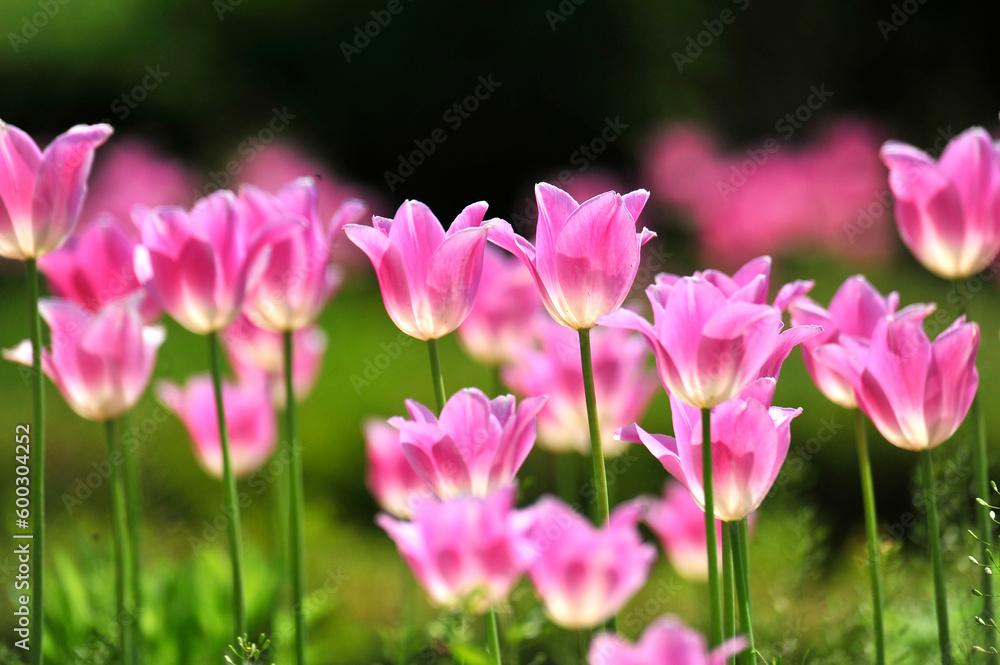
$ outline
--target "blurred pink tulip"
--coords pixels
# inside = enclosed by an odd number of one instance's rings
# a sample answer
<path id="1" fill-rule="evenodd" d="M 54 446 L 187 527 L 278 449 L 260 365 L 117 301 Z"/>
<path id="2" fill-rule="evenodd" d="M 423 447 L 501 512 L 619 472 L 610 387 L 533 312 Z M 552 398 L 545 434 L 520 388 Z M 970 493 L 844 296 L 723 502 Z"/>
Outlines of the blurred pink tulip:
<path id="1" fill-rule="evenodd" d="M 883 162 L 890 168 L 889 183 L 895 198 L 895 214 L 900 235 L 907 246 L 927 269 L 946 280 L 964 279 L 985 268 L 995 259 L 1000 248 L 1000 161 L 989 134 L 981 128 L 976 127 L 967 130 L 950 142 L 937 162 L 924 152 L 909 145 L 890 141 L 880 151 Z"/>
<path id="2" fill-rule="evenodd" d="M 433 490 L 416 472 L 405 456 L 401 442 L 399 430 L 381 419 L 371 418 L 365 421 L 363 428 L 366 445 L 367 458 L 366 481 L 368 488 L 382 509 L 398 518 L 409 519 L 414 515 L 418 506 L 427 500 L 436 500 Z"/>
<path id="3" fill-rule="evenodd" d="M 456 393 L 446 402 L 439 419 L 427 408 L 412 400 L 405 401 L 411 420 L 400 417 L 390 418 L 388 422 L 400 431 L 400 440 L 405 454 L 416 471 L 432 488 L 439 497 L 446 498 L 468 493 L 484 496 L 511 482 L 534 445 L 536 433 L 536 416 L 546 402 L 544 396 L 524 399 L 518 407 L 512 395 L 500 396 L 492 400 L 476 388 L 465 388 Z"/>
<path id="4" fill-rule="evenodd" d="M 543 447 L 554 452 L 574 451 L 588 456 L 591 450 L 578 335 L 546 317 L 536 320 L 535 329 L 538 347 L 522 343 L 520 351 L 502 371 L 503 382 L 523 396 L 548 395 L 548 400 L 538 416 L 539 442 Z M 658 387 L 657 375 L 648 364 L 650 350 L 642 338 L 626 330 L 597 327 L 592 334 L 592 352 L 596 395 L 605 457 L 613 457 L 621 454 L 626 447 L 613 439 L 615 429 L 641 419 Z"/>
<path id="5" fill-rule="evenodd" d="M 711 423 L 715 516 L 724 521 L 737 521 L 747 516 L 760 506 L 777 477 L 789 449 L 791 420 L 799 415 L 802 410 L 771 406 L 776 382 L 773 378 L 762 378 L 753 383 L 738 397 L 712 408 Z M 634 424 L 620 430 L 615 434 L 620 440 L 643 444 L 661 463 L 667 471 L 686 486 L 700 506 L 704 507 L 704 491 L 701 465 L 702 431 L 701 412 L 670 395 L 675 437 L 649 433 Z"/>
<path id="6" fill-rule="evenodd" d="M 805 341 L 802 346 L 803 361 L 815 384 L 828 399 L 847 409 L 858 408 L 853 386 L 864 369 L 871 337 L 878 322 L 897 310 L 899 296 L 894 292 L 884 297 L 860 274 L 846 280 L 837 291 L 827 311 L 808 297 L 797 298 L 790 306 L 792 325 L 820 325 L 824 331 Z"/>
<path id="7" fill-rule="evenodd" d="M 475 302 L 470 312 L 458 329 L 459 338 L 467 352 L 477 361 L 487 365 L 496 366 L 516 358 L 525 333 L 534 318 L 542 309 L 542 303 L 530 274 L 520 261 L 506 255 L 490 245 L 485 250 L 482 278 Z"/>
<path id="8" fill-rule="evenodd" d="M 194 178 L 187 165 L 159 149 L 147 140 L 133 136 L 127 136 L 118 139 L 100 154 L 96 162 L 88 196 L 81 217 L 82 223 L 88 225 L 102 214 L 109 214 L 127 224 L 131 224 L 131 208 L 138 204 L 150 207 L 171 205 L 189 206 L 193 200 Z"/>
<path id="9" fill-rule="evenodd" d="M 587 661 L 589 665 L 725 665 L 735 655 L 747 647 L 746 638 L 739 637 L 728 640 L 710 653 L 705 638 L 699 633 L 672 617 L 666 616 L 658 619 L 647 627 L 638 642 L 634 645 L 611 633 L 600 633 L 594 638 L 589 649 Z"/>
<path id="10" fill-rule="evenodd" d="M 961 317 L 931 343 L 923 327 L 923 320 L 936 309 L 934 305 L 912 305 L 880 319 L 873 332 L 865 366 L 855 386 L 858 405 L 890 443 L 907 450 L 919 451 L 932 449 L 951 437 L 965 418 L 979 385 L 979 377 L 975 364 L 980 338 L 979 327 Z"/>
<path id="11" fill-rule="evenodd" d="M 517 517 L 519 536 L 518 550 L 530 578 L 552 621 L 566 629 L 591 629 L 607 621 L 645 584 L 656 555 L 655 547 L 643 542 L 637 526 L 642 510 L 641 506 L 634 502 L 619 505 L 612 511 L 608 522 L 601 527 L 596 527 L 560 500 L 553 497 L 543 497 L 535 505 L 520 512 Z"/>
<path id="12" fill-rule="evenodd" d="M 40 271 L 45 275 L 53 292 L 58 296 L 74 301 L 90 311 L 96 312 L 106 305 L 140 291 L 142 317 L 149 323 L 159 318 L 159 308 L 139 282 L 134 271 L 133 259 L 137 238 L 123 227 L 123 223 L 109 215 L 102 215 L 97 220 L 71 236 L 61 248 L 42 257 L 38 263 Z"/>
<path id="13" fill-rule="evenodd" d="M 636 221 L 650 194 L 641 189 L 622 196 L 615 192 L 607 192 L 580 204 L 563 190 L 542 182 L 535 189 L 539 213 L 535 246 L 516 234 L 509 223 L 500 220 L 490 233 L 490 241 L 517 256 L 530 270 L 547 310 L 556 321 L 572 329 L 588 329 L 597 325 L 597 318 L 619 309 L 633 284 L 638 270 L 641 246 L 656 235 L 647 229 L 636 233 Z"/>
<path id="14" fill-rule="evenodd" d="M 793 347 L 819 331 L 818 327 L 806 326 L 794 327 L 782 332 L 781 312 L 778 308 L 756 303 L 749 295 L 758 293 L 764 279 L 759 275 L 729 296 L 702 275 L 679 278 L 663 275 L 646 292 L 653 307 L 654 325 L 637 314 L 624 309 L 602 318 L 601 325 L 638 330 L 652 346 L 661 382 L 672 397 L 699 408 L 709 408 L 732 398 L 757 378 L 763 376 L 777 377 L 781 365 Z"/>
<path id="15" fill-rule="evenodd" d="M 293 231 L 270 245 L 265 267 L 248 293 L 244 308 L 255 323 L 276 332 L 300 329 L 315 322 L 323 308 L 342 283 L 342 271 L 331 264 L 331 249 L 344 225 L 358 221 L 368 209 L 363 202 L 351 199 L 343 203 L 329 223 L 321 222 L 318 210 L 318 191 L 311 178 L 301 178 L 286 185 L 274 195 L 249 185 L 241 187 L 238 200 L 239 212 L 251 238 L 274 223 L 293 219 L 296 223 Z"/>
<path id="16" fill-rule="evenodd" d="M 376 521 L 395 542 L 403 558 L 436 605 L 459 607 L 473 613 L 484 613 L 491 605 L 504 601 L 523 571 L 515 551 L 515 535 L 512 512 L 515 495 L 514 487 L 505 487 L 486 497 L 459 497 L 444 502 L 428 501 L 418 505 L 412 522 L 402 522 L 381 513 Z"/>
<path id="17" fill-rule="evenodd" d="M 465 319 L 471 310 L 479 288 L 488 229 L 492 223 L 482 224 L 488 204 L 479 202 L 466 207 L 445 232 L 440 222 L 425 204 L 407 199 L 398 210 L 394 219 L 374 216 L 374 227 L 352 224 L 344 226 L 347 237 L 366 253 L 374 266 L 387 312 L 395 324 L 406 334 L 421 340 L 437 339 L 455 330 Z"/>
<path id="18" fill-rule="evenodd" d="M 222 335 L 222 341 L 234 373 L 241 382 L 263 381 L 268 384 L 273 401 L 277 407 L 283 409 L 285 405 L 284 364 L 284 351 L 282 334 L 269 331 L 257 326 L 245 315 L 241 315 L 234 323 L 227 327 Z M 293 390 L 298 401 L 305 399 L 311 392 L 319 376 L 328 341 L 326 333 L 318 326 L 309 326 L 293 332 Z"/>
<path id="19" fill-rule="evenodd" d="M 269 459 L 277 444 L 276 416 L 265 385 L 256 382 L 235 384 L 223 381 L 223 399 L 227 429 L 229 436 L 233 472 L 236 477 L 246 477 L 261 468 Z M 169 381 L 158 381 L 156 388 L 159 399 L 183 422 L 189 433 L 196 459 L 208 474 L 218 479 L 223 478 L 223 461 L 212 380 L 207 374 L 192 377 L 183 388 Z"/>
<path id="20" fill-rule="evenodd" d="M 141 232 L 141 244 L 135 249 L 134 264 L 136 276 L 165 311 L 187 329 L 198 334 L 207 334 L 221 330 L 235 320 L 241 309 L 248 283 L 263 268 L 270 245 L 292 230 L 294 222 L 273 223 L 250 239 L 248 228 L 239 217 L 232 192 L 220 191 L 199 201 L 190 212 L 174 207 L 147 208 L 138 206 L 133 210 L 133 219 Z"/>
<path id="21" fill-rule="evenodd" d="M 43 153 L 27 133 L 0 120 L 0 231 L 0 256 L 17 260 L 36 259 L 57 249 L 72 232 L 78 220 L 85 197 L 95 150 L 114 132 L 108 124 L 78 125 L 55 138 Z"/>
<path id="22" fill-rule="evenodd" d="M 42 349 L 42 367 L 74 411 L 87 420 L 102 421 L 118 418 L 133 407 L 146 389 L 154 367 L 157 352 L 166 337 L 162 327 L 144 325 L 137 299 L 132 297 L 114 302 L 95 314 L 68 300 L 44 298 L 39 303 L 40 314 L 50 328 L 51 350 Z M 30 366 L 33 358 L 31 343 L 27 339 L 14 348 L 3 352 L 3 358 Z"/>
<path id="23" fill-rule="evenodd" d="M 704 510 L 695 500 L 688 489 L 680 483 L 670 481 L 665 484 L 663 498 L 651 501 L 647 508 L 644 521 L 657 536 L 671 564 L 680 576 L 693 581 L 704 581 L 708 579 L 707 546 Z M 722 556 L 722 522 L 717 520 L 717 531 L 718 561 Z"/>

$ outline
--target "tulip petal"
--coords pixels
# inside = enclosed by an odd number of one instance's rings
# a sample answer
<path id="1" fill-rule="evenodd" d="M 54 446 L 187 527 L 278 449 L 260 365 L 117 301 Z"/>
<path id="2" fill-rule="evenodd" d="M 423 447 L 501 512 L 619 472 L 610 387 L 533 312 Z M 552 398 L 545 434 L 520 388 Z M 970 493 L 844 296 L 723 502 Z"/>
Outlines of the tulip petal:
<path id="1" fill-rule="evenodd" d="M 0 256 L 16 259 L 26 259 L 33 244 L 31 205 L 36 174 L 43 155 L 29 135 L 18 128 L 0 121 Z"/>

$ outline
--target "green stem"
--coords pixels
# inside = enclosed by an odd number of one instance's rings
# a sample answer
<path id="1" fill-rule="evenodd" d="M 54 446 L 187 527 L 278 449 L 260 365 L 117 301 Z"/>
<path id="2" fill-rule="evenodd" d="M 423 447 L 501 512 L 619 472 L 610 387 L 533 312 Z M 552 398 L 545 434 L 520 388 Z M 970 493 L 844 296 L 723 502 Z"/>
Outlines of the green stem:
<path id="1" fill-rule="evenodd" d="M 749 554 L 746 518 L 740 521 L 727 523 L 726 527 L 730 530 L 734 548 L 738 553 L 733 555 L 735 583 L 737 591 L 741 630 L 748 640 L 748 648 L 744 652 L 744 662 L 748 665 L 754 665 L 756 655 L 752 618 L 748 568 Z"/>
<path id="2" fill-rule="evenodd" d="M 938 626 L 939 643 L 941 651 L 942 665 L 951 665 L 950 641 L 946 589 L 940 539 L 940 530 L 935 491 L 931 449 L 921 451 L 921 468 L 928 514 L 928 528 L 933 569 L 937 620 Z"/>
<path id="3" fill-rule="evenodd" d="M 286 394 L 286 432 L 291 450 L 289 509 L 290 551 L 293 608 L 295 628 L 296 661 L 297 665 L 305 665 L 307 661 L 307 647 L 306 620 L 304 600 L 304 496 L 301 450 L 298 442 L 293 370 L 293 332 L 284 331 L 284 371 Z"/>
<path id="4" fill-rule="evenodd" d="M 501 665 L 502 660 L 501 653 L 499 635 L 498 621 L 495 609 L 491 606 L 486 616 L 487 640 L 487 646 L 492 665 Z"/>
<path id="5" fill-rule="evenodd" d="M 404 563 L 401 567 L 402 579 L 401 584 L 402 624 L 399 649 L 399 665 L 407 665 L 410 637 L 412 629 L 416 622 L 415 611 L 415 601 L 416 591 L 414 578 L 408 567 Z"/>
<path id="6" fill-rule="evenodd" d="M 722 585 L 723 589 L 723 639 L 728 639 L 736 636 L 735 584 L 733 567 L 734 561 L 733 544 L 729 528 L 722 529 L 723 575 Z"/>
<path id="7" fill-rule="evenodd" d="M 427 339 L 431 369 L 432 379 L 437 407 L 439 415 L 445 404 L 447 399 L 443 377 L 437 339 Z"/>
<path id="8" fill-rule="evenodd" d="M 872 471 L 868 449 L 864 415 L 858 409 L 855 414 L 856 424 L 856 440 L 863 495 L 865 520 L 867 535 L 867 550 L 873 608 L 874 633 L 876 665 L 884 665 L 885 661 L 883 607 L 884 605 L 884 596 L 881 573 L 877 518 Z"/>
<path id="9" fill-rule="evenodd" d="M 597 494 L 594 506 L 594 520 L 597 525 L 602 525 L 608 520 L 609 510 L 608 490 L 604 456 L 597 409 L 590 338 L 590 329 L 578 330 L 580 343 L 582 369 L 589 429 L 594 479 Z"/>
<path id="10" fill-rule="evenodd" d="M 275 476 L 272 497 L 272 527 L 274 531 L 272 542 L 272 553 L 277 579 L 270 611 L 271 619 L 270 633 L 275 633 L 281 620 L 288 580 L 288 553 L 290 548 L 288 524 L 290 487 L 289 483 L 290 465 L 289 445 L 283 417 L 282 419 L 279 445 L 272 458 L 280 462 L 280 467 Z"/>
<path id="11" fill-rule="evenodd" d="M 986 430 L 984 416 L 977 391 L 972 403 L 968 418 L 974 430 L 972 445 L 973 450 L 975 485 L 976 496 L 986 502 L 990 494 L 989 479 L 989 461 Z M 981 572 L 980 589 L 984 599 L 984 606 L 980 616 L 986 625 L 986 643 L 981 646 L 987 651 L 986 660 L 990 663 L 997 663 L 996 655 L 989 652 L 995 646 L 996 634 L 990 624 L 993 614 L 993 577 L 984 565 Z M 980 542 L 980 561 L 986 562 L 990 561 L 988 549 L 994 538 L 994 528 L 989 506 L 977 504 L 975 505 L 978 535 Z M 963 282 L 956 280 L 955 286 L 960 296 L 960 313 L 968 317 L 968 290 Z"/>
<path id="12" fill-rule="evenodd" d="M 141 569 L 141 551 L 142 529 L 140 493 L 140 471 L 137 456 L 138 441 L 132 437 L 133 445 L 122 443 L 125 475 L 124 479 L 129 539 L 129 573 L 131 580 L 133 614 L 136 624 L 133 640 L 133 662 L 139 665 L 143 662 L 143 642 L 142 621 L 143 603 Z M 131 412 L 123 417 L 125 423 L 131 423 Z"/>
<path id="13" fill-rule="evenodd" d="M 32 361 L 32 380 L 34 407 L 34 421 L 30 439 L 34 447 L 30 468 L 30 498 L 34 521 L 33 536 L 34 558 L 29 580 L 32 591 L 32 601 L 29 611 L 29 621 L 35 632 L 29 653 L 31 665 L 41 665 L 44 645 L 44 581 L 45 547 L 45 428 L 44 388 L 42 368 L 41 323 L 39 312 L 39 278 L 35 259 L 28 259 L 26 263 L 28 278 L 29 298 L 31 306 L 30 333 L 33 354 Z"/>
<path id="14" fill-rule="evenodd" d="M 247 627 L 243 578 L 243 552 L 237 486 L 232 466 L 228 431 L 226 424 L 218 336 L 218 332 L 210 332 L 208 336 L 210 363 L 213 384 L 218 427 L 223 460 L 223 478 L 226 492 L 227 524 L 232 560 L 234 641 L 246 634 Z"/>
<path id="15" fill-rule="evenodd" d="M 128 530 L 124 482 L 119 467 L 121 463 L 116 431 L 116 421 L 110 418 L 105 424 L 108 452 L 108 459 L 110 466 L 110 484 L 112 504 L 115 577 L 116 619 L 121 629 L 121 642 L 120 646 L 123 662 L 127 665 L 133 665 L 135 653 L 133 643 L 135 623 L 129 607 L 128 598 L 129 593 L 127 569 L 129 558 L 127 540 Z"/>
<path id="16" fill-rule="evenodd" d="M 707 554 L 711 625 L 710 646 L 714 648 L 722 643 L 722 617 L 719 580 L 716 524 L 714 508 L 714 485 L 711 432 L 711 408 L 702 408 L 702 460 Z"/>

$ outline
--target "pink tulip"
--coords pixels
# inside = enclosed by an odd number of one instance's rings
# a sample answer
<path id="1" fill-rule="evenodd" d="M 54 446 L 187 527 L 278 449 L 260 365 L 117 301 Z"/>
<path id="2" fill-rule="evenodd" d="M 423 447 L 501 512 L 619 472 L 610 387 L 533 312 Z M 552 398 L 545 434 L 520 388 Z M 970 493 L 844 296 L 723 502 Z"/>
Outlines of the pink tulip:
<path id="1" fill-rule="evenodd" d="M 100 215 L 109 214 L 129 224 L 132 207 L 139 204 L 151 207 L 170 205 L 188 205 L 193 201 L 194 176 L 187 165 L 162 151 L 155 145 L 142 138 L 129 136 L 118 139 L 100 155 L 90 182 L 90 189 L 81 217 L 82 223 L 88 225 Z"/>
<path id="2" fill-rule="evenodd" d="M 853 387 L 864 368 L 871 337 L 878 322 L 887 315 L 895 313 L 898 305 L 899 295 L 894 292 L 884 297 L 860 274 L 847 279 L 833 297 L 828 311 L 807 297 L 801 297 L 790 305 L 792 325 L 816 324 L 822 326 L 823 332 L 805 341 L 802 347 L 803 361 L 814 382 L 828 399 L 847 409 L 858 408 Z"/>
<path id="3" fill-rule="evenodd" d="M 421 340 L 437 339 L 455 330 L 469 314 L 479 288 L 488 229 L 492 223 L 482 224 L 488 204 L 481 202 L 472 204 L 462 211 L 446 232 L 428 207 L 422 203 L 408 200 L 401 205 L 393 220 L 375 216 L 372 227 L 350 224 L 344 227 L 349 239 L 366 253 L 374 266 L 387 312 L 395 324 L 406 334 Z"/>
<path id="4" fill-rule="evenodd" d="M 270 457 L 277 444 L 276 418 L 266 387 L 260 383 L 245 383 L 235 384 L 223 381 L 223 399 L 233 472 L 236 477 L 246 477 L 262 467 Z M 212 380 L 208 375 L 199 375 L 190 379 L 183 388 L 169 381 L 160 381 L 156 386 L 158 397 L 184 424 L 190 436 L 196 459 L 208 474 L 218 479 L 223 478 L 223 461 Z"/>
<path id="5" fill-rule="evenodd" d="M 282 334 L 269 331 L 254 325 L 246 315 L 242 315 L 232 324 L 226 328 L 222 336 L 223 344 L 234 372 L 241 382 L 265 381 L 269 387 L 272 399 L 277 407 L 283 409 L 285 405 L 284 351 Z M 293 390 L 298 401 L 305 399 L 311 392 L 318 380 L 328 341 L 326 333 L 316 325 L 294 331 L 293 336 Z"/>
<path id="6" fill-rule="evenodd" d="M 646 290 L 653 308 L 654 320 L 653 326 L 636 313 L 623 309 L 601 319 L 603 325 L 640 331 L 652 346 L 661 382 L 672 396 L 699 408 L 709 408 L 732 398 L 756 379 L 763 376 L 777 377 L 781 365 L 793 347 L 820 331 L 814 326 L 794 327 L 782 332 L 781 312 L 777 308 L 754 302 L 762 277 L 758 275 L 754 280 L 727 296 L 722 290 L 703 276 L 683 277 L 664 276 Z"/>
<path id="7" fill-rule="evenodd" d="M 727 300 L 734 302 L 747 302 L 760 305 L 767 304 L 771 276 L 772 260 L 770 256 L 761 256 L 750 260 L 731 276 L 714 269 L 694 272 L 694 277 L 703 279 L 716 287 Z M 776 309 L 783 311 L 796 299 L 810 291 L 814 285 L 813 281 L 798 280 L 781 286 L 773 304 Z M 668 274 L 659 274 L 656 279 L 657 284 L 673 285 L 680 280 L 680 276 Z"/>
<path id="8" fill-rule="evenodd" d="M 598 529 L 560 500 L 553 497 L 543 497 L 533 506 L 518 514 L 519 543 L 518 550 L 534 586 L 543 603 L 548 616 L 557 624 L 567 629 L 591 629 L 610 619 L 645 583 L 656 555 L 655 547 L 643 542 L 637 527 L 642 510 L 637 502 L 622 504 L 613 510 L 607 523 Z"/>
<path id="9" fill-rule="evenodd" d="M 270 244 L 292 230 L 293 222 L 273 223 L 251 240 L 247 227 L 238 217 L 235 197 L 229 191 L 220 191 L 199 201 L 190 212 L 174 207 L 147 208 L 138 206 L 133 210 L 133 219 L 141 231 L 141 245 L 136 248 L 134 262 L 136 276 L 165 311 L 187 329 L 198 334 L 206 334 L 221 330 L 235 320 L 243 303 L 248 280 L 263 267 Z"/>
<path id="10" fill-rule="evenodd" d="M 882 318 L 875 326 L 864 370 L 855 386 L 858 405 L 890 443 L 904 449 L 916 451 L 929 450 L 941 444 L 953 435 L 967 414 L 979 384 L 979 377 L 975 364 L 980 338 L 979 326 L 960 317 L 932 343 L 923 328 L 923 320 L 936 309 L 934 305 L 914 305 Z"/>
<path id="11" fill-rule="evenodd" d="M 725 665 L 734 656 L 746 648 L 748 642 L 742 637 L 730 639 L 710 653 L 706 641 L 701 634 L 689 628 L 673 617 L 666 616 L 658 619 L 647 627 L 637 644 L 633 645 L 610 633 L 601 633 L 592 640 L 588 655 L 588 665 Z"/>
<path id="12" fill-rule="evenodd" d="M 412 400 L 405 401 L 411 420 L 398 417 L 391 418 L 388 422 L 400 431 L 400 440 L 405 454 L 416 471 L 442 499 L 468 493 L 482 497 L 511 482 L 534 444 L 536 433 L 536 416 L 546 402 L 544 396 L 524 399 L 518 407 L 513 396 L 505 395 L 491 400 L 477 388 L 465 388 L 453 395 L 444 406 L 439 419 L 427 408 Z"/>
<path id="13" fill-rule="evenodd" d="M 881 157 L 890 170 L 889 183 L 896 200 L 895 213 L 899 232 L 905 244 L 928 270 L 945 279 L 963 279 L 987 267 L 1000 252 L 1000 162 L 989 134 L 981 128 L 970 128 L 951 141 L 937 162 L 922 151 L 908 145 L 891 141 L 882 146 Z"/>
<path id="14" fill-rule="evenodd" d="M 102 421 L 118 418 L 133 407 L 146 389 L 152 373 L 158 349 L 165 339 L 165 331 L 160 326 L 144 326 L 137 299 L 133 297 L 114 302 L 95 314 L 87 311 L 75 303 L 61 299 L 42 299 L 39 304 L 40 314 L 50 327 L 52 351 L 42 349 L 42 367 L 74 411 L 87 420 Z M 31 343 L 27 339 L 14 349 L 3 351 L 3 358 L 30 366 L 33 358 Z"/>
<path id="15" fill-rule="evenodd" d="M 711 424 L 715 516 L 724 521 L 736 521 L 744 518 L 760 506 L 777 477 L 789 449 L 791 420 L 799 415 L 802 409 L 771 407 L 776 381 L 772 378 L 762 378 L 750 386 L 739 396 L 712 409 Z M 615 435 L 623 441 L 643 444 L 661 463 L 667 471 L 686 486 L 700 506 L 704 507 L 704 491 L 701 465 L 702 453 L 702 424 L 700 411 L 671 396 L 672 419 L 676 438 L 658 434 L 651 434 L 634 424 L 620 430 Z"/>
<path id="16" fill-rule="evenodd" d="M 553 321 L 546 316 L 535 323 L 538 347 L 522 344 L 521 350 L 502 372 L 503 381 L 521 395 L 528 396 L 547 394 L 548 399 L 538 418 L 539 440 L 544 447 L 555 452 L 575 451 L 588 456 L 591 451 L 578 335 Z M 592 348 L 595 388 L 605 456 L 614 458 L 626 448 L 612 438 L 615 430 L 642 417 L 658 387 L 655 373 L 648 367 L 649 351 L 645 342 L 637 335 L 625 330 L 597 327 L 592 334 Z"/>
<path id="17" fill-rule="evenodd" d="M 282 219 L 297 221 L 293 231 L 271 245 L 266 265 L 255 284 L 249 291 L 245 308 L 256 324 L 274 331 L 298 330 L 315 322 L 322 309 L 342 283 L 342 272 L 331 264 L 331 248 L 345 224 L 358 221 L 367 209 L 363 202 L 351 199 L 342 204 L 327 225 L 319 219 L 317 187 L 311 178 L 302 178 L 286 185 L 274 195 L 249 185 L 242 186 L 239 195 L 239 211 L 252 236 Z"/>
<path id="18" fill-rule="evenodd" d="M 665 485 L 662 499 L 652 501 L 648 506 L 644 520 L 659 539 L 673 567 L 681 577 L 695 581 L 704 581 L 708 579 L 707 546 L 704 509 L 695 501 L 688 489 L 681 484 L 670 481 Z M 718 561 L 722 556 L 722 522 L 717 520 L 717 531 Z"/>
<path id="19" fill-rule="evenodd" d="M 597 325 L 597 318 L 619 309 L 633 284 L 638 270 L 641 246 L 656 235 L 647 228 L 636 234 L 636 221 L 650 195 L 646 190 L 638 190 L 622 196 L 615 192 L 607 192 L 580 204 L 567 193 L 547 183 L 539 183 L 535 189 L 539 213 L 535 246 L 516 234 L 508 222 L 501 221 L 490 233 L 490 241 L 515 255 L 529 268 L 549 314 L 559 323 L 573 329 L 588 329 Z"/>
<path id="20" fill-rule="evenodd" d="M 38 263 L 40 271 L 45 275 L 53 292 L 58 296 L 74 301 L 90 311 L 97 312 L 107 304 L 141 291 L 141 310 L 147 323 L 159 318 L 159 308 L 140 284 L 134 272 L 133 257 L 137 239 L 123 227 L 123 223 L 108 215 L 102 215 L 99 219 L 72 235 L 61 248 L 42 257 Z"/>
<path id="21" fill-rule="evenodd" d="M 435 604 L 442 606 L 460 606 L 473 613 L 484 613 L 491 605 L 504 601 L 523 571 L 515 551 L 515 533 L 512 515 L 515 492 L 513 487 L 505 487 L 484 498 L 465 496 L 443 502 L 429 501 L 421 503 L 417 508 L 412 522 L 398 521 L 385 514 L 377 516 L 377 522 L 395 542 L 401 555 Z"/>
<path id="22" fill-rule="evenodd" d="M 34 259 L 56 250 L 71 233 L 77 222 L 84 200 L 95 150 L 114 132 L 109 125 L 77 125 L 59 136 L 42 152 L 34 141 L 23 131 L 0 121 L 0 227 L 0 256 L 18 260 Z"/>
<path id="23" fill-rule="evenodd" d="M 433 491 L 416 472 L 405 456 L 401 442 L 399 430 L 381 419 L 371 418 L 365 421 L 363 429 L 366 444 L 367 458 L 366 482 L 369 489 L 382 509 L 397 517 L 407 519 L 412 517 L 421 503 L 436 499 Z"/>
<path id="24" fill-rule="evenodd" d="M 507 255 L 489 245 L 485 250 L 482 278 L 475 302 L 469 314 L 458 329 L 459 338 L 467 352 L 477 361 L 487 365 L 495 366 L 516 359 L 523 340 L 525 330 L 529 328 L 533 319 L 542 309 L 542 303 L 530 274 L 520 261 Z"/>

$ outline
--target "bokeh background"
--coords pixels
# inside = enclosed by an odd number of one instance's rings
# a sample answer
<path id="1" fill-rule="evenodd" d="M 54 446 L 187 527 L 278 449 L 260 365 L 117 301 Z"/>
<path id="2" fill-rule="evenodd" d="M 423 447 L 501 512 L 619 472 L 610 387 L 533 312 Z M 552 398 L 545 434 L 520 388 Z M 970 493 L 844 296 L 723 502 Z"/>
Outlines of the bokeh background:
<path id="1" fill-rule="evenodd" d="M 44 141 L 74 124 L 111 121 L 117 134 L 98 154 L 93 187 L 132 196 L 129 169 L 111 164 L 114 147 L 141 140 L 171 163 L 165 174 L 150 176 L 174 202 L 187 205 L 199 194 L 249 181 L 273 188 L 298 175 L 321 175 L 329 196 L 360 195 L 387 214 L 406 198 L 420 198 L 447 220 L 476 199 L 530 233 L 533 182 L 560 177 L 580 193 L 605 185 L 654 192 L 642 221 L 660 233 L 646 259 L 647 274 L 739 265 L 757 241 L 773 243 L 776 280 L 816 279 L 815 298 L 825 303 L 846 276 L 863 271 L 881 291 L 900 290 L 902 302 L 939 301 L 950 320 L 949 286 L 925 273 L 896 239 L 891 213 L 880 211 L 856 238 L 849 230 L 873 203 L 884 204 L 885 176 L 874 152 L 889 136 L 932 149 L 972 124 L 995 129 L 1000 100 L 995 3 L 678 0 L 674 2 L 578 0 L 491 4 L 407 0 L 331 3 L 303 0 L 5 0 L 0 6 L 0 117 Z M 350 384 L 398 333 L 384 312 L 373 277 L 356 255 L 345 254 L 352 276 L 321 321 L 331 340 L 319 386 L 301 409 L 307 488 L 308 587 L 312 590 L 314 663 L 360 663 L 395 659 L 403 570 L 389 539 L 372 524 L 377 509 L 365 487 L 362 418 L 400 413 L 404 398 L 432 401 L 425 350 L 412 343 L 365 387 Z M 760 514 L 753 550 L 761 642 L 795 662 L 862 663 L 867 624 L 860 492 L 853 446 L 853 416 L 825 401 L 808 379 L 797 352 L 786 366 L 775 403 L 806 409 L 794 425 L 789 470 Z M 173 417 L 151 426 L 141 449 L 151 631 L 159 664 L 219 662 L 227 628 L 226 538 L 210 524 L 221 513 L 222 487 L 197 468 L 182 426 Z M 109 501 L 103 486 L 77 506 L 63 501 L 106 455 L 100 427 L 75 417 L 49 387 L 50 622 L 54 663 L 100 662 L 111 620 Z M 923 517 L 910 500 L 916 458 L 876 438 L 873 444 L 876 487 L 886 546 L 895 663 L 921 663 L 934 641 Z M 243 486 L 251 501 L 245 512 L 255 626 L 289 642 L 265 617 L 274 582 L 271 493 Z M 682 582 L 662 562 L 649 586 L 624 613 L 623 630 L 633 637 L 651 617 L 670 611 L 699 626 L 708 623 L 700 586 Z M 957 635 L 972 640 L 970 505 L 957 500 L 944 505 Z M 1000 433 L 1000 400 L 991 386 L 1000 369 L 996 280 L 984 279 L 970 306 L 984 329 L 980 365 L 988 428 Z M 27 307 L 21 265 L 0 263 L 0 346 L 10 347 L 27 335 Z M 208 366 L 204 341 L 171 324 L 156 375 L 180 380 Z M 30 389 L 18 367 L 0 364 L 0 433 L 30 419 Z M 618 498 L 659 491 L 666 474 L 651 457 L 639 454 L 613 481 Z M 492 390 L 492 376 L 447 339 L 442 347 L 449 391 L 468 384 Z M 943 481 L 963 490 L 972 480 L 963 432 L 942 450 Z M 522 473 L 527 497 L 551 489 L 551 458 L 539 450 Z M 763 148 L 771 160 L 727 201 L 718 186 Z M 10 636 L 10 557 L 1 568 L 0 632 Z M 668 400 L 660 395 L 644 421 L 651 431 L 670 431 Z M 447 138 L 409 172 L 399 168 L 439 127 Z M 554 638 L 527 624 L 520 649 L 526 661 Z M 0 463 L 3 491 L 12 491 L 13 447 Z M 412 648 L 421 663 L 436 658 L 432 634 Z M 137 424 L 156 415 L 156 399 L 148 395 L 136 410 Z M 613 124 L 599 155 L 582 153 Z M 774 227 L 763 241 L 743 237 L 757 227 Z M 895 529 L 915 513 L 917 527 Z M 846 180 L 845 189 L 811 190 Z"/>

